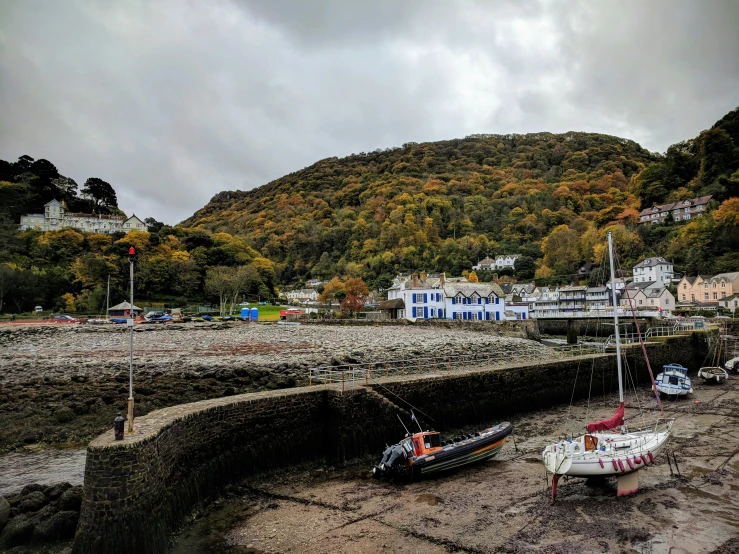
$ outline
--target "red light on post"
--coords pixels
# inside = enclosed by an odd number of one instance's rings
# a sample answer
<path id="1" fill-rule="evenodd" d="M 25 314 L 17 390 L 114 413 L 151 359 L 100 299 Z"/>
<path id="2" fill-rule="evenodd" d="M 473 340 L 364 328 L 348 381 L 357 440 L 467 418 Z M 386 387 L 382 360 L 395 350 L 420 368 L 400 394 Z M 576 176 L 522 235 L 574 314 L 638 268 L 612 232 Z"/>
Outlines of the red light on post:
<path id="1" fill-rule="evenodd" d="M 129 250 L 129 254 L 130 256 L 134 256 L 135 254 L 135 249 L 132 245 Z"/>

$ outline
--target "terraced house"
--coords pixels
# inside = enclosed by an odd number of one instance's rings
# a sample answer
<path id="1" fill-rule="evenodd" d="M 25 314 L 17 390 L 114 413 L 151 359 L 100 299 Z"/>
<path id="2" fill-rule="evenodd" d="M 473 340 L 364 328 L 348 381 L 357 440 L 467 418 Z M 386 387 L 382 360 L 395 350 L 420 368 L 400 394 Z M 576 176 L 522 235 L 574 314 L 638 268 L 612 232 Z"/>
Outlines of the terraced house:
<path id="1" fill-rule="evenodd" d="M 656 224 L 664 222 L 668 219 L 668 215 L 672 215 L 673 220 L 677 222 L 689 220 L 696 217 L 700 217 L 706 211 L 706 206 L 713 196 L 709 195 L 695 198 L 691 200 L 685 200 L 651 207 L 640 211 L 639 224 Z"/>
<path id="2" fill-rule="evenodd" d="M 681 304 L 716 303 L 739 292 L 739 272 L 731 272 L 729 273 L 723 273 L 713 276 L 703 276 L 699 275 L 694 277 L 684 276 L 678 284 L 677 294 L 677 301 Z"/>
<path id="3" fill-rule="evenodd" d="M 388 306 L 392 305 L 399 318 L 420 319 L 439 319 L 473 321 L 503 321 L 529 318 L 528 306 L 520 304 L 511 305 L 506 304 L 504 291 L 497 285 L 486 283 L 471 283 L 460 278 L 447 280 L 443 274 L 436 276 L 420 276 L 415 274 L 407 278 L 396 278 L 396 282 L 388 291 Z"/>

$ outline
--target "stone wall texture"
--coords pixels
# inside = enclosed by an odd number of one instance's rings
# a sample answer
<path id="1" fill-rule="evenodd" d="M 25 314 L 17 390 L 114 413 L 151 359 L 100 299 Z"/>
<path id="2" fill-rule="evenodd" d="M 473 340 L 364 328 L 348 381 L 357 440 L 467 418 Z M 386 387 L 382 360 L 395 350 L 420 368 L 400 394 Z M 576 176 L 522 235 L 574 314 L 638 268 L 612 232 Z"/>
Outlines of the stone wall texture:
<path id="1" fill-rule="evenodd" d="M 425 427 L 445 428 L 483 422 L 570 401 L 576 376 L 575 398 L 587 396 L 592 372 L 594 394 L 616 390 L 614 354 L 606 354 L 533 365 L 512 360 L 510 367 L 449 372 L 444 374 L 391 377 L 376 383 L 343 392 L 320 386 L 246 394 L 160 409 L 136 420 L 136 433 L 114 442 L 112 430 L 94 440 L 88 448 L 82 510 L 74 546 L 74 553 L 166 552 L 170 545 L 170 538 L 196 506 L 219 492 L 225 485 L 261 471 L 309 460 L 337 462 L 381 451 L 386 442 L 400 437 L 402 432 L 396 414 L 414 407 Z M 698 334 L 674 338 L 647 345 L 655 374 L 663 364 L 677 362 L 693 368 L 700 365 L 706 353 L 705 339 Z M 639 348 L 630 346 L 623 355 L 640 384 L 650 382 Z"/>

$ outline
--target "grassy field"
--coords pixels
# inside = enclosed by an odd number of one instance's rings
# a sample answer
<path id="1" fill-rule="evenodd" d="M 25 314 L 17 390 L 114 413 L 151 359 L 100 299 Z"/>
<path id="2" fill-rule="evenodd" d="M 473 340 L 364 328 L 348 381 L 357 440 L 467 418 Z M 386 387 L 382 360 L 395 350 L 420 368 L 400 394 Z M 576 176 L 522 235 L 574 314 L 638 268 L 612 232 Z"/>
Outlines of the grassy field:
<path id="1" fill-rule="evenodd" d="M 252 308 L 257 308 L 259 313 L 259 321 L 279 321 L 279 312 L 282 310 L 288 309 L 283 306 L 262 305 L 258 304 L 251 304 L 247 307 Z M 238 306 L 239 310 L 238 312 L 240 315 L 240 310 L 243 306 Z"/>

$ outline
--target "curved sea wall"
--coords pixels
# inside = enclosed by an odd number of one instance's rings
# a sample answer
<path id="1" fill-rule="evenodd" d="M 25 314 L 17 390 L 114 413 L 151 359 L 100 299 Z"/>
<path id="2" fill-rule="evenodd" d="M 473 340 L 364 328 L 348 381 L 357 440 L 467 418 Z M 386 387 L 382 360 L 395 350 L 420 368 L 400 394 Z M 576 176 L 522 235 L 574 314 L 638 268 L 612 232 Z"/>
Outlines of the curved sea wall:
<path id="1" fill-rule="evenodd" d="M 395 414 L 409 402 L 435 419 L 423 423 L 441 430 L 455 426 L 477 423 L 570 401 L 576 374 L 580 376 L 575 392 L 577 398 L 587 395 L 592 372 L 594 391 L 613 390 L 615 375 L 613 353 L 534 365 L 512 363 L 510 367 L 492 370 L 481 369 L 428 375 L 389 377 L 380 383 L 345 391 L 317 386 L 240 395 L 186 404 L 156 411 L 136 419 L 136 433 L 114 442 L 112 429 L 89 444 L 86 465 L 83 504 L 73 552 L 82 553 L 167 552 L 171 536 L 198 504 L 219 493 L 224 486 L 269 468 L 283 467 L 306 460 L 335 462 L 381 451 L 387 441 L 403 435 Z M 701 363 L 705 354 L 705 341 L 695 335 L 666 340 L 648 347 L 654 370 L 669 362 L 679 362 L 691 367 Z M 647 374 L 634 348 L 624 354 L 642 384 L 648 382 Z"/>

